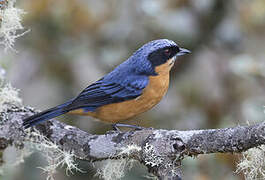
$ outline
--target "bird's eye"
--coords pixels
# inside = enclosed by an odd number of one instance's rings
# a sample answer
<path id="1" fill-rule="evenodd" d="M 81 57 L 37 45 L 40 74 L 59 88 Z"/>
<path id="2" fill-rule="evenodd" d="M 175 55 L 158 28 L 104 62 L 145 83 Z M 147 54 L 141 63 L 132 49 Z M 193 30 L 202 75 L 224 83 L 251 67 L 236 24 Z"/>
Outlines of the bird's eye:
<path id="1" fill-rule="evenodd" d="M 165 55 L 169 57 L 171 53 L 169 49 L 165 49 L 164 52 Z"/>

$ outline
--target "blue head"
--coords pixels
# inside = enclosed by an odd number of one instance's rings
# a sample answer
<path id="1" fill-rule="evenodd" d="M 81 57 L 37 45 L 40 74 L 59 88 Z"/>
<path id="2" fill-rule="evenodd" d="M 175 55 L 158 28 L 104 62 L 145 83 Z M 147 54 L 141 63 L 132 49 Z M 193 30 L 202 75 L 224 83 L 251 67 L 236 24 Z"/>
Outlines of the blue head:
<path id="1" fill-rule="evenodd" d="M 177 57 L 185 54 L 190 53 L 190 51 L 183 48 L 180 48 L 174 41 L 166 39 L 158 39 L 160 40 L 155 40 L 148 43 L 144 45 L 135 52 L 128 60 L 129 62 L 130 60 L 130 65 L 134 67 L 137 72 L 146 74 L 151 75 L 156 75 L 155 68 L 157 66 L 161 65 L 165 63 L 170 59 L 174 61 L 178 58 Z"/>
<path id="2" fill-rule="evenodd" d="M 170 62 L 174 62 L 177 57 L 185 54 L 190 53 L 190 51 L 179 47 L 175 42 L 167 39 L 158 39 L 160 40 L 155 40 L 148 43 L 144 45 L 140 48 L 127 60 L 121 64 L 111 72 L 104 77 L 105 80 L 110 82 L 114 80 L 117 81 L 128 81 L 125 79 L 130 77 L 140 78 L 137 76 L 149 76 L 153 75 L 154 77 L 158 73 L 155 71 L 156 67 L 165 63 L 171 60 Z"/>

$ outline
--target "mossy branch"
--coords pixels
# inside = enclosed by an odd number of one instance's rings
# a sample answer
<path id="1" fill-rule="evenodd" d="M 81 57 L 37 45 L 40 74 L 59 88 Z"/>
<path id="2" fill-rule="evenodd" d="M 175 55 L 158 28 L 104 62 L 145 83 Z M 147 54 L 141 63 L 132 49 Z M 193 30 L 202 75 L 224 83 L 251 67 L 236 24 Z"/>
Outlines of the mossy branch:
<path id="1" fill-rule="evenodd" d="M 248 149 L 262 145 L 265 141 L 265 124 L 262 123 L 250 126 L 241 126 L 230 128 L 221 129 L 199 130 L 182 131 L 174 130 L 150 129 L 137 130 L 125 132 L 118 132 L 110 131 L 103 135 L 93 135 L 71 126 L 67 125 L 56 120 L 53 120 L 36 126 L 36 129 L 43 135 L 58 146 L 61 150 L 72 153 L 78 158 L 89 161 L 98 161 L 108 159 L 114 159 L 125 158 L 134 159 L 145 165 L 147 169 L 161 179 L 179 179 L 181 176 L 180 166 L 182 159 L 188 156 L 195 156 L 200 154 L 215 153 L 219 152 L 224 153 L 236 153 L 244 151 Z M 24 148 L 24 143 L 29 132 L 24 131 L 21 120 L 35 112 L 30 108 L 24 107 L 20 107 L 10 104 L 8 109 L 0 114 L 1 121 L 0 132 L 0 147 L 2 151 L 10 144 L 14 145 L 19 148 Z"/>

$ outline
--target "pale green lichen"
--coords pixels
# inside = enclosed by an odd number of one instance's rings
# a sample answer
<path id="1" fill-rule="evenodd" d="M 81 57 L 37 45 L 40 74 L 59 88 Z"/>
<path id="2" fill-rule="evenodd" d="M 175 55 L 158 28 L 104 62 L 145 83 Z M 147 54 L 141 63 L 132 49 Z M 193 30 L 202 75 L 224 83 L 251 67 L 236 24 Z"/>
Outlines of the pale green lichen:
<path id="1" fill-rule="evenodd" d="M 45 158 L 49 164 L 45 167 L 40 167 L 47 175 L 47 180 L 54 180 L 54 173 L 55 175 L 57 167 L 62 167 L 66 166 L 66 174 L 69 175 L 69 173 L 73 173 L 73 171 L 77 171 L 84 172 L 78 168 L 77 165 L 74 160 L 75 159 L 75 155 L 73 153 L 64 151 L 59 148 L 56 144 L 52 142 L 44 136 L 39 133 L 39 132 L 35 130 L 35 131 L 30 133 L 28 138 L 27 139 L 31 146 L 31 148 L 37 149 Z"/>
<path id="2" fill-rule="evenodd" d="M 133 153 L 141 151 L 141 147 L 140 147 L 136 145 L 132 144 L 125 147 L 122 147 L 120 152 L 117 156 L 121 159 L 109 159 L 98 163 L 98 170 L 96 176 L 98 176 L 103 179 L 106 180 L 120 179 L 124 177 L 126 172 L 130 170 L 133 166 L 133 165 L 136 161 L 136 160 L 128 158 L 128 156 L 129 156 Z M 124 155 L 127 158 L 123 158 Z"/>
<path id="3" fill-rule="evenodd" d="M 13 104 L 19 106 L 22 104 L 22 100 L 19 97 L 19 91 L 11 86 L 10 84 L 3 84 L 1 88 L 0 86 L 0 112 L 5 112 L 7 110 L 8 106 L 8 105 Z"/>
<path id="4" fill-rule="evenodd" d="M 147 155 L 146 154 L 145 161 L 144 159 L 146 165 L 150 165 L 152 167 L 159 166 L 162 162 L 163 164 L 163 158 L 161 156 L 157 156 L 157 154 L 155 150 L 154 146 L 148 143 L 146 143 L 146 146 L 145 144 L 143 151 L 144 149 L 144 151 Z"/>
<path id="5" fill-rule="evenodd" d="M 256 180 L 265 179 L 265 145 L 261 145 L 261 146 L 256 148 L 252 148 L 242 153 L 242 157 L 243 156 L 240 162 L 238 163 L 236 172 L 238 173 L 243 172 L 245 179 L 250 180 Z"/>
<path id="6" fill-rule="evenodd" d="M 5 82 L 5 73 L 4 69 L 1 68 L 1 65 L 0 68 L 0 113 L 3 112 L 5 112 L 8 108 L 8 104 L 10 107 L 10 103 L 11 104 L 19 106 L 22 104 L 22 100 L 19 97 L 19 91 L 11 86 L 10 84 Z"/>
<path id="7" fill-rule="evenodd" d="M 43 168 L 42 168 L 47 175 L 47 180 L 52 180 L 57 168 L 59 167 L 66 166 L 66 174 L 72 173 L 73 170 L 81 171 L 74 162 L 74 154 L 70 152 L 62 151 L 58 146 L 36 131 L 30 133 L 28 129 L 28 137 L 26 137 L 25 146 L 22 150 L 18 150 L 20 155 L 18 156 L 13 153 L 12 157 L 17 157 L 14 161 L 16 163 L 11 163 L 3 158 L 4 162 L 0 169 L 0 172 L 5 172 L 4 170 L 20 163 L 23 162 L 25 156 L 28 156 L 28 152 L 32 152 L 34 146 L 34 149 L 38 149 L 41 154 L 45 157 L 49 165 Z M 19 90 L 15 89 L 9 84 L 4 82 L 4 78 L 2 78 L 0 82 L 1 82 L 0 87 L 0 113 L 3 112 L 2 114 L 8 114 L 4 112 L 6 112 L 11 105 L 22 106 L 22 101 L 19 97 Z M 3 116 L 1 119 L 3 120 Z"/>
<path id="8" fill-rule="evenodd" d="M 21 9 L 14 7 L 15 1 L 16 0 L 9 0 L 6 6 L 7 7 L 0 8 L 0 45 L 3 45 L 5 48 L 5 50 L 10 49 L 14 50 L 13 45 L 14 47 L 14 43 L 17 38 L 22 36 L 30 30 L 24 31 L 23 32 L 24 28 L 21 23 L 22 19 L 22 15 L 26 13 Z"/>
<path id="9" fill-rule="evenodd" d="M 121 158 L 123 159 L 118 159 L 116 160 L 112 159 L 104 160 L 104 161 L 99 163 L 99 167 L 96 175 L 105 180 L 113 180 L 120 179 L 124 177 L 126 172 L 132 168 L 136 160 L 131 159 L 127 158 Z"/>
<path id="10" fill-rule="evenodd" d="M 246 180 L 256 180 L 265 179 L 265 157 L 264 159 L 265 153 L 265 145 L 260 145 L 262 146 L 252 148 L 242 153 L 242 157 L 240 161 L 237 165 L 237 169 L 236 172 L 238 173 L 242 172 L 244 175 Z M 264 114 L 265 112 L 265 105 L 264 107 Z"/>
<path id="11" fill-rule="evenodd" d="M 135 152 L 138 152 L 142 150 L 142 148 L 136 145 L 132 144 L 125 147 L 122 147 L 121 149 L 121 153 L 120 151 L 119 156 L 127 155 L 127 156 Z"/>

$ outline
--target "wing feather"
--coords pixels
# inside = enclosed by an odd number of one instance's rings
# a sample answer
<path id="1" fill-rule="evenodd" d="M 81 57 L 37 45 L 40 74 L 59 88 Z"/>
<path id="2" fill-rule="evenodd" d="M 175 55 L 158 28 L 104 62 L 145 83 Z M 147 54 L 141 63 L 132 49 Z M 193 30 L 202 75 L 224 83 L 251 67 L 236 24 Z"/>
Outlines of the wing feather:
<path id="1" fill-rule="evenodd" d="M 86 111 L 95 111 L 98 107 L 109 104 L 113 103 L 122 102 L 128 100 L 133 99 L 141 95 L 144 88 L 147 86 L 148 82 L 148 77 L 142 76 L 138 77 L 128 77 L 122 82 L 109 81 L 109 80 L 102 79 L 89 86 L 80 93 L 72 102 L 72 103 L 65 107 L 68 110 L 73 110 L 82 108 Z"/>

